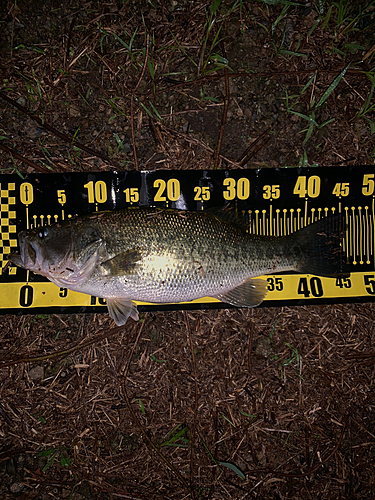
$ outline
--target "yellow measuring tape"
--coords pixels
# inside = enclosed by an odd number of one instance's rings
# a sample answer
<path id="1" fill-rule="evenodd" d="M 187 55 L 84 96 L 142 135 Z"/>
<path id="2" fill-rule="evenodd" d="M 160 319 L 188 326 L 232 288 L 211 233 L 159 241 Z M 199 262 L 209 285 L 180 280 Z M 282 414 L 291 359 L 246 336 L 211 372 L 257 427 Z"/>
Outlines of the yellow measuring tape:
<path id="1" fill-rule="evenodd" d="M 100 210 L 108 210 L 137 205 L 176 208 L 182 210 L 201 210 L 212 207 L 219 207 L 229 202 L 234 203 L 247 220 L 250 234 L 280 236 L 290 234 L 328 215 L 341 213 L 346 223 L 346 232 L 342 247 L 352 270 L 350 277 L 336 279 L 292 273 L 263 276 L 268 284 L 268 293 L 263 305 L 276 305 L 375 300 L 375 170 L 373 166 L 350 167 L 325 167 L 301 169 L 277 169 L 214 171 L 100 172 L 96 173 L 34 174 L 22 179 L 16 175 L 0 175 L 1 214 L 0 281 L 0 313 L 10 313 L 100 311 L 105 307 L 105 300 L 57 287 L 43 278 L 16 267 L 10 267 L 4 274 L 2 271 L 6 263 L 5 255 L 17 249 L 17 233 L 21 230 L 47 225 L 79 215 Z M 203 298 L 189 303 L 189 307 L 213 307 L 221 302 L 211 298 Z M 151 307 L 156 309 L 183 308 L 183 304 Z M 150 304 L 139 302 L 140 307 L 149 308 Z"/>

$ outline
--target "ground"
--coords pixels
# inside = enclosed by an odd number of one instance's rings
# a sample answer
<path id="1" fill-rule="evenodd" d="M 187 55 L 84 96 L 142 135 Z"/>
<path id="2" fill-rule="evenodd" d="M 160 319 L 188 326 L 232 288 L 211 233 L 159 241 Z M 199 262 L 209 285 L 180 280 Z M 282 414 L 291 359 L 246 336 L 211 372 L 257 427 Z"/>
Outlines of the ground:
<path id="1" fill-rule="evenodd" d="M 374 386 L 374 305 L 367 304 L 152 313 L 116 329 L 107 314 L 75 315 L 1 316 L 0 321 L 0 498 L 141 499 L 301 499 L 374 499 L 375 409 Z M 300 2 L 269 1 L 85 1 L 31 3 L 11 0 L 1 5 L 1 123 L 0 160 L 2 173 L 151 169 L 270 168 L 315 165 L 374 165 L 374 6 L 344 0 Z"/>

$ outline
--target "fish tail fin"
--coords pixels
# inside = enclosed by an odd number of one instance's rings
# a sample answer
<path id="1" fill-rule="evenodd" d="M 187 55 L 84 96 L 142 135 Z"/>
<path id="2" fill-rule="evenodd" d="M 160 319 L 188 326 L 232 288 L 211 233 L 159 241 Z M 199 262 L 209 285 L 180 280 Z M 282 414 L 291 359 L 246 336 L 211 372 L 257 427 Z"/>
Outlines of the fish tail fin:
<path id="1" fill-rule="evenodd" d="M 345 234 L 346 227 L 345 222 L 341 214 L 329 216 L 310 225 L 295 233 L 295 236 L 298 241 L 298 246 L 300 249 L 300 258 L 298 261 L 297 271 L 304 274 L 313 274 L 325 277 L 346 276 L 350 276 L 350 268 L 343 250 L 343 241 Z"/>

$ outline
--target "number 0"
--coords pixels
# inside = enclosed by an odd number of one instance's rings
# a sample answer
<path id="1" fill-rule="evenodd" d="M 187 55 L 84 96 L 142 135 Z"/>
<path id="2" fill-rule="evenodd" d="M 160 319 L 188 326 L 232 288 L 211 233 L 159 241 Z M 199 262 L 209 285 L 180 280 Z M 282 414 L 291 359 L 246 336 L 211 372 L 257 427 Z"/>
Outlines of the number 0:
<path id="1" fill-rule="evenodd" d="M 28 307 L 32 304 L 33 300 L 33 288 L 29 285 L 25 285 L 20 288 L 19 302 L 20 306 L 24 307 Z"/>

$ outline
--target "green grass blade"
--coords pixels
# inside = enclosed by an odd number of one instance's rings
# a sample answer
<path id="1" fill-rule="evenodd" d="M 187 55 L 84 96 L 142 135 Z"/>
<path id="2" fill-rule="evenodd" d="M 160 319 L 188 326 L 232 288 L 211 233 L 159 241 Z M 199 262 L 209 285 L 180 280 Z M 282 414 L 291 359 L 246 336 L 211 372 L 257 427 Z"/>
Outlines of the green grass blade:
<path id="1" fill-rule="evenodd" d="M 312 83 L 316 77 L 316 72 L 314 72 L 314 73 L 310 78 L 302 90 L 300 95 L 303 95 L 304 93 Z"/>
<path id="2" fill-rule="evenodd" d="M 145 411 L 144 405 L 141 399 L 139 397 L 138 401 L 141 411 L 144 415 Z"/>
<path id="3" fill-rule="evenodd" d="M 280 4 L 288 6 L 294 5 L 295 6 L 303 6 L 303 4 L 286 0 L 261 0 L 265 3 L 269 5 L 276 5 Z"/>
<path id="4" fill-rule="evenodd" d="M 111 33 L 111 35 L 115 37 L 130 53 L 131 49 L 130 46 L 124 41 L 115 33 Z"/>
<path id="5" fill-rule="evenodd" d="M 328 10 L 326 15 L 323 21 L 321 29 L 324 30 L 328 24 L 332 13 L 333 5 L 331 5 Z"/>
<path id="6" fill-rule="evenodd" d="M 318 125 L 314 118 L 308 116 L 298 112 L 291 110 L 289 110 L 289 112 L 298 116 L 308 121 L 315 126 L 319 127 L 318 126 Z"/>
<path id="7" fill-rule="evenodd" d="M 310 37 L 320 22 L 320 19 L 317 19 L 312 27 L 309 31 L 308 33 L 308 37 Z"/>
<path id="8" fill-rule="evenodd" d="M 235 428 L 236 428 L 236 425 L 229 420 L 224 414 L 221 414 L 222 418 L 225 420 L 231 425 Z"/>
<path id="9" fill-rule="evenodd" d="M 277 26 L 280 22 L 285 16 L 289 8 L 289 6 L 287 3 L 278 17 L 274 22 L 271 27 L 271 32 L 273 35 L 275 31 Z M 281 3 L 285 4 L 285 2 L 279 2 L 277 3 Z M 283 36 L 284 37 L 285 35 L 285 31 Z M 266 3 L 268 3 L 267 1 Z"/>
<path id="10" fill-rule="evenodd" d="M 238 411 L 241 412 L 239 413 L 246 417 L 254 419 L 253 420 L 254 422 L 255 418 L 256 420 L 258 416 L 256 415 L 249 414 L 243 411 L 239 408 L 238 407 Z"/>
<path id="11" fill-rule="evenodd" d="M 154 106 L 150 100 L 149 103 L 151 107 L 155 114 L 155 116 L 159 119 L 157 120 L 163 121 L 162 118 L 157 110 Z"/>
<path id="12" fill-rule="evenodd" d="M 210 11 L 211 15 L 214 15 L 216 13 L 220 6 L 222 2 L 222 0 L 214 0 L 210 7 Z"/>
<path id="13" fill-rule="evenodd" d="M 367 97 L 366 98 L 365 102 L 358 113 L 358 116 L 361 116 L 369 112 L 369 111 L 373 111 L 375 107 L 375 104 L 370 105 L 372 101 L 375 88 L 375 77 L 369 75 L 372 83 L 370 91 Z"/>
<path id="14" fill-rule="evenodd" d="M 336 120 L 334 119 L 336 118 L 331 118 L 324 122 L 320 125 L 319 126 L 318 128 L 320 129 L 324 127 L 330 123 Z"/>
<path id="15" fill-rule="evenodd" d="M 177 430 L 179 426 L 177 426 L 177 428 L 170 432 L 167 437 L 168 440 L 164 442 L 159 446 L 161 447 L 168 446 L 172 446 L 187 447 L 189 441 L 188 440 L 185 436 L 188 430 L 187 426 L 185 426 L 181 429 L 177 431 Z M 182 441 L 182 445 L 181 443 L 177 443 L 175 442 L 179 440 Z"/>
<path id="16" fill-rule="evenodd" d="M 38 456 L 43 457 L 49 456 L 56 453 L 57 450 L 55 448 L 51 448 L 49 449 L 40 451 L 38 454 Z"/>
<path id="17" fill-rule="evenodd" d="M 281 49 L 280 52 L 281 54 L 293 56 L 298 57 L 307 57 L 307 54 L 296 52 L 291 51 L 286 49 Z"/>
<path id="18" fill-rule="evenodd" d="M 362 117 L 366 120 L 370 127 L 370 131 L 372 135 L 375 134 L 375 126 L 374 122 L 367 117 L 368 116 L 364 116 Z"/>
<path id="19" fill-rule="evenodd" d="M 140 105 L 152 119 L 153 118 L 155 117 L 153 115 L 142 102 L 139 103 Z"/>
<path id="20" fill-rule="evenodd" d="M 308 167 L 308 160 L 306 151 L 304 149 L 304 152 L 300 159 L 298 166 L 300 168 Z"/>
<path id="21" fill-rule="evenodd" d="M 303 143 L 304 144 L 308 141 L 311 136 L 314 129 L 314 123 L 310 123 L 309 127 L 308 129 L 304 140 Z"/>
<path id="22" fill-rule="evenodd" d="M 227 462 L 219 460 L 217 462 L 221 465 L 230 469 L 238 475 L 241 479 L 245 480 L 246 478 L 245 474 L 240 470 L 237 466 L 230 462 Z"/>
<path id="23" fill-rule="evenodd" d="M 320 100 L 318 102 L 316 106 L 316 108 L 322 106 L 331 94 L 336 88 L 344 76 L 350 65 L 350 62 L 333 81 L 324 93 Z"/>

